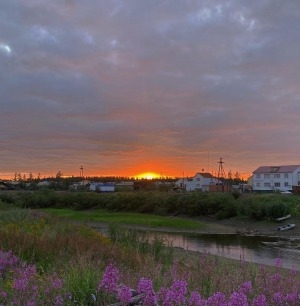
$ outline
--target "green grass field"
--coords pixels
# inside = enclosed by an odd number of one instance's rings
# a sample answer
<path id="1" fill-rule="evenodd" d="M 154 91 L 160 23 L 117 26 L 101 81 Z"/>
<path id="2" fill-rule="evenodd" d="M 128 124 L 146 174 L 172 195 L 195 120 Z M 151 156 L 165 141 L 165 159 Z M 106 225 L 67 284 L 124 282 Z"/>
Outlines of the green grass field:
<path id="1" fill-rule="evenodd" d="M 144 214 L 129 212 L 111 212 L 103 209 L 84 211 L 76 211 L 69 209 L 64 209 L 47 208 L 39 210 L 48 212 L 60 217 L 66 218 L 71 220 L 82 221 L 91 221 L 96 222 L 115 223 L 129 225 L 134 225 L 154 227 L 165 227 L 177 229 L 200 229 L 205 226 L 203 223 L 195 221 L 182 218 L 175 217 L 152 215 L 148 214 Z"/>

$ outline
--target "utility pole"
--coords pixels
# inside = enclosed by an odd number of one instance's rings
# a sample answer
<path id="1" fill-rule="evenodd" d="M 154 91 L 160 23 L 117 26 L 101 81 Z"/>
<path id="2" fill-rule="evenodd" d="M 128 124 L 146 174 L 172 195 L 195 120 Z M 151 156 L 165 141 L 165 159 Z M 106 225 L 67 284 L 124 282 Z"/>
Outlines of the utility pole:
<path id="1" fill-rule="evenodd" d="M 82 185 L 84 185 L 84 181 L 83 170 L 83 166 L 81 166 L 80 169 L 80 176 L 82 179 Z"/>
<path id="2" fill-rule="evenodd" d="M 225 172 L 223 168 L 223 163 L 224 163 L 222 159 L 222 157 L 221 157 L 218 163 L 219 163 L 218 176 L 218 184 L 221 178 L 222 190 L 224 193 L 224 184 Z"/>

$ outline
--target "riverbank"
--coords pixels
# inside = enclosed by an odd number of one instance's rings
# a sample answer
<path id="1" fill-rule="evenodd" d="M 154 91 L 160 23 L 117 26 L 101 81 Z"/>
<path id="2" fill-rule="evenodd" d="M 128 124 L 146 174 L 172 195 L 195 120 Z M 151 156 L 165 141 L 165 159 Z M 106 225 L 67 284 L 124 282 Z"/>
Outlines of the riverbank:
<path id="1" fill-rule="evenodd" d="M 255 221 L 243 218 L 234 218 L 219 220 L 214 217 L 197 217 L 195 218 L 188 218 L 201 223 L 205 225 L 200 228 L 190 229 L 176 229 L 163 226 L 154 226 L 150 227 L 145 225 L 126 225 L 120 224 L 120 226 L 127 228 L 131 228 L 163 232 L 184 233 L 211 234 L 233 234 L 248 235 L 271 236 L 279 237 L 287 239 L 300 239 L 300 221 L 295 218 L 292 218 L 284 222 L 284 223 L 266 220 L 260 221 Z M 296 224 L 294 229 L 286 231 L 277 231 L 275 227 L 287 223 L 292 223 Z M 85 224 L 93 227 L 104 226 L 108 224 L 104 222 L 84 221 Z"/>
<path id="2" fill-rule="evenodd" d="M 197 221 L 203 225 L 199 228 L 194 230 L 186 229 L 176 229 L 168 227 L 151 227 L 136 225 L 128 225 L 118 224 L 122 229 L 133 229 L 152 232 L 159 232 L 164 234 L 177 235 L 179 237 L 174 246 L 173 251 L 174 258 L 181 260 L 189 260 L 197 259 L 204 252 L 208 252 L 213 255 L 214 254 L 223 262 L 237 268 L 240 264 L 241 260 L 257 267 L 262 264 L 269 266 L 272 270 L 276 261 L 277 255 L 275 256 L 273 246 L 267 247 L 261 244 L 261 248 L 271 248 L 272 250 L 265 250 L 262 258 L 259 254 L 260 250 L 253 254 L 251 250 L 247 251 L 246 242 L 249 238 L 253 246 L 253 242 L 262 241 L 285 241 L 287 247 L 290 255 L 295 247 L 299 251 L 300 230 L 298 227 L 293 230 L 282 232 L 276 231 L 276 227 L 281 223 L 266 220 L 262 221 L 257 221 L 234 218 L 223 220 L 218 220 L 212 217 L 196 217 Z M 227 253 L 227 255 L 215 253 L 215 251 L 210 252 L 209 248 L 202 244 L 202 248 L 198 248 L 194 241 L 186 242 L 187 240 L 180 240 L 181 235 L 186 234 L 203 234 L 205 238 L 208 235 L 217 235 L 222 242 L 229 246 L 228 237 L 233 241 L 243 241 L 243 251 L 241 248 L 239 257 L 236 256 L 236 252 L 232 253 Z M 86 222 L 84 224 L 105 233 L 108 227 L 108 223 Z M 282 269 L 289 271 L 295 264 L 289 259 L 289 255 L 285 256 L 278 255 L 283 260 Z M 224 234 L 224 240 L 219 236 Z M 297 241 L 287 241 L 291 238 Z M 298 221 L 292 218 L 293 223 Z M 265 236 L 272 237 L 270 240 Z M 237 250 L 236 244 L 234 249 Z M 240 235 L 245 237 L 237 237 Z M 285 246 L 281 245 L 282 249 Z"/>
<path id="3" fill-rule="evenodd" d="M 300 219 L 292 218 L 282 223 L 268 220 L 256 221 L 244 218 L 234 218 L 219 220 L 214 217 L 197 217 L 193 218 L 182 216 L 180 217 L 185 218 L 204 224 L 201 228 L 189 229 L 178 229 L 161 226 L 152 227 L 137 225 L 125 225 L 121 224 L 119 225 L 125 228 L 130 228 L 162 232 L 177 233 L 187 233 L 210 234 L 232 234 L 266 236 L 273 236 L 285 239 L 300 239 Z M 281 225 L 286 223 L 292 223 L 296 224 L 295 228 L 287 231 L 277 231 L 276 228 Z M 101 222 L 84 221 L 84 224 L 93 227 L 102 227 L 107 226 L 107 223 Z"/>
<path id="4" fill-rule="evenodd" d="M 270 236 L 274 236 L 283 238 L 300 239 L 300 220 L 293 217 L 283 222 L 276 222 L 272 220 L 265 220 L 257 221 L 244 218 L 233 218 L 221 220 L 218 220 L 214 218 L 198 218 L 199 222 L 203 222 L 207 225 L 207 229 L 210 230 L 215 226 L 215 231 L 226 233 L 235 233 L 243 235 L 251 235 Z M 294 224 L 296 225 L 293 229 L 285 231 L 278 231 L 275 229 L 279 226 L 288 223 Z"/>

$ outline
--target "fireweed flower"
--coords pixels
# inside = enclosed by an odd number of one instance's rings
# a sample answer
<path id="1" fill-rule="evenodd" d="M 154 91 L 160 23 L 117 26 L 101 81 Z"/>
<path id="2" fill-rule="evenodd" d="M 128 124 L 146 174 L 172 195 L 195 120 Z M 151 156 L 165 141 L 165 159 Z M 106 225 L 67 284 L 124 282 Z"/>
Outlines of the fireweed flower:
<path id="1" fill-rule="evenodd" d="M 17 256 L 13 255 L 13 253 L 11 250 L 7 252 L 2 252 L 4 251 L 0 250 L 0 276 L 2 276 L 2 275 L 5 270 L 10 268 L 14 266 L 18 263 L 19 263 L 19 259 Z"/>
<path id="2" fill-rule="evenodd" d="M 153 284 L 151 280 L 147 278 L 142 278 L 139 280 L 138 287 L 138 292 L 141 293 L 145 293 L 145 296 L 143 300 L 143 305 L 146 306 L 153 306 L 157 304 L 157 298 L 155 292 L 153 288 Z"/>
<path id="3" fill-rule="evenodd" d="M 289 293 L 285 296 L 285 300 L 287 304 L 288 305 L 299 305 L 299 303 L 300 301 L 298 296 L 296 292 L 291 292 L 293 293 Z"/>
<path id="4" fill-rule="evenodd" d="M 252 292 L 252 285 L 251 281 L 246 281 L 248 282 L 244 282 L 241 286 L 238 291 L 240 293 L 242 293 L 246 295 L 248 293 Z"/>
<path id="5" fill-rule="evenodd" d="M 119 301 L 123 303 L 127 303 L 131 301 L 132 294 L 131 292 L 131 288 L 126 286 L 127 285 L 122 284 L 118 290 L 117 297 Z"/>
<path id="6" fill-rule="evenodd" d="M 243 293 L 235 292 L 233 292 L 230 297 L 229 299 L 228 306 L 247 306 L 249 305 L 247 300 L 247 296 Z"/>
<path id="7" fill-rule="evenodd" d="M 109 264 L 106 268 L 104 273 L 102 281 L 99 286 L 97 291 L 101 291 L 101 289 L 105 289 L 108 293 L 113 294 L 111 293 L 116 293 L 118 290 L 119 274 L 119 270 L 111 264 Z"/>
<path id="8" fill-rule="evenodd" d="M 24 278 L 19 278 L 21 279 L 14 279 L 13 282 L 13 286 L 12 284 L 13 289 L 20 291 L 25 291 L 27 289 L 28 283 L 28 279 Z"/>
<path id="9" fill-rule="evenodd" d="M 254 306 L 268 306 L 267 300 L 265 295 L 263 294 L 259 295 L 258 297 L 254 298 L 251 305 Z"/>
<path id="10" fill-rule="evenodd" d="M 20 291 L 24 291 L 27 290 L 30 280 L 34 278 L 36 275 L 36 269 L 35 265 L 27 265 L 29 266 L 24 266 L 23 269 L 17 269 L 16 271 L 18 275 L 18 277 L 15 277 L 13 280 L 13 289 Z"/>
<path id="11" fill-rule="evenodd" d="M 272 297 L 272 301 L 274 305 L 284 305 L 285 299 L 285 297 L 283 293 L 281 292 L 278 292 L 274 293 Z"/>
<path id="12" fill-rule="evenodd" d="M 57 289 L 58 289 L 62 288 L 63 284 L 62 278 L 61 280 L 56 274 L 53 276 L 52 288 Z"/>
<path id="13" fill-rule="evenodd" d="M 168 291 L 166 295 L 166 297 L 163 303 L 164 306 L 175 305 L 181 305 L 181 304 L 185 305 L 186 299 L 185 294 L 186 296 L 187 290 L 187 282 L 185 281 L 175 280 L 171 287 Z"/>
<path id="14" fill-rule="evenodd" d="M 55 298 L 54 306 L 63 306 L 64 304 L 64 300 L 62 296 L 59 295 L 58 294 Z"/>
<path id="15" fill-rule="evenodd" d="M 281 268 L 282 266 L 282 259 L 280 258 L 276 258 L 275 261 L 275 265 L 277 268 Z"/>
<path id="16" fill-rule="evenodd" d="M 227 306 L 225 294 L 220 292 L 216 292 L 213 296 L 209 297 L 207 301 L 207 306 Z"/>
<path id="17" fill-rule="evenodd" d="M 205 300 L 203 300 L 198 292 L 194 291 L 192 291 L 188 303 L 189 306 L 205 306 L 206 304 Z"/>

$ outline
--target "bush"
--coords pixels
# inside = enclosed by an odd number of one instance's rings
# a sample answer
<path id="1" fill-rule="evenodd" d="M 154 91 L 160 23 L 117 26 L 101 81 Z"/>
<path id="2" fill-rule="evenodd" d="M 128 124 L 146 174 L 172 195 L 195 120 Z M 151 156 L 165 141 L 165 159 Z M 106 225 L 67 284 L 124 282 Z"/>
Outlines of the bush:
<path id="1" fill-rule="evenodd" d="M 231 218 L 237 216 L 237 208 L 235 204 L 236 203 L 226 203 L 222 208 L 222 209 L 217 212 L 216 215 L 217 219 L 222 219 Z"/>
<path id="2" fill-rule="evenodd" d="M 238 199 L 240 196 L 241 195 L 240 192 L 236 191 L 234 191 L 233 190 L 232 195 L 234 198 L 234 199 Z"/>

